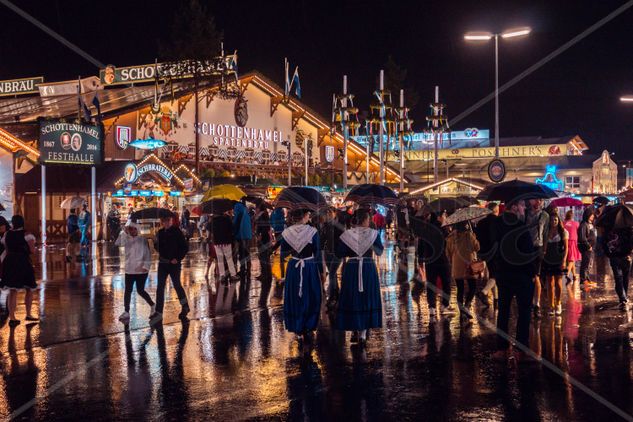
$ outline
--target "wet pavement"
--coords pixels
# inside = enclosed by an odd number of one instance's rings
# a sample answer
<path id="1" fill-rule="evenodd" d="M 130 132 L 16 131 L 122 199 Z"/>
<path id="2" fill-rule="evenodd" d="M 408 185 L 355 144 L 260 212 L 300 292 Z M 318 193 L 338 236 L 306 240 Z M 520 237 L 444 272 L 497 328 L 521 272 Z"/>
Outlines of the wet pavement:
<path id="1" fill-rule="evenodd" d="M 312 347 L 302 349 L 283 326 L 282 305 L 283 289 L 276 284 L 242 280 L 229 286 L 204 279 L 206 256 L 194 245 L 184 264 L 183 279 L 192 310 L 188 323 L 177 318 L 180 309 L 174 290 L 168 287 L 163 325 L 149 327 L 149 307 L 133 293 L 129 329 L 116 320 L 123 310 L 123 277 L 119 272 L 121 257 L 111 245 L 101 245 L 98 258 L 74 268 L 63 262 L 63 251 L 49 247 L 45 266 L 36 266 L 45 279 L 34 302 L 42 323 L 9 328 L 4 314 L 0 322 L 0 418 L 23 420 L 476 420 L 617 420 L 633 412 L 633 315 L 617 311 L 617 302 L 610 279 L 586 295 L 575 286 L 565 292 L 563 319 L 545 317 L 533 325 L 530 348 L 555 366 L 500 364 L 491 359 L 496 336 L 489 328 L 494 321 L 494 311 L 476 307 L 479 319 L 464 327 L 457 316 L 430 320 L 424 292 L 418 283 L 411 283 L 413 264 L 409 263 L 408 274 L 398 270 L 398 261 L 391 246 L 380 259 L 384 328 L 371 333 L 366 350 L 350 347 L 349 337 L 333 329 L 325 311 Z M 157 277 L 152 271 L 147 291 L 154 297 Z M 0 294 L 0 309 L 4 311 L 5 293 Z M 253 276 L 259 272 L 256 258 L 253 262 Z M 24 318 L 24 307 L 20 305 L 17 317 Z"/>

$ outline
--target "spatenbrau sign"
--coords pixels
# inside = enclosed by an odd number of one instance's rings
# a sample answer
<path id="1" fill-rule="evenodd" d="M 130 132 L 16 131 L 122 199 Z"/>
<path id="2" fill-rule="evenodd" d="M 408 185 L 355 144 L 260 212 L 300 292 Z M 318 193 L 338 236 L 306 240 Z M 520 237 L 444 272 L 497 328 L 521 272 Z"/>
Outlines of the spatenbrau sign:
<path id="1" fill-rule="evenodd" d="M 96 125 L 62 122 L 58 120 L 40 120 L 40 132 L 39 136 L 40 164 L 101 165 L 103 161 L 103 129 L 101 125 Z"/>

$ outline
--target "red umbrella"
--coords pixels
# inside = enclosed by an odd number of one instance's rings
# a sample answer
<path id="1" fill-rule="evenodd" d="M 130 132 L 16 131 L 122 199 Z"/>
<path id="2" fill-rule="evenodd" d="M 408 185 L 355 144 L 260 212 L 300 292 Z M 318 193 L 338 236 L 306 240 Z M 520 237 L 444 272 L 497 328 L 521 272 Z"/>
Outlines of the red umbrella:
<path id="1" fill-rule="evenodd" d="M 551 201 L 550 205 L 552 205 L 558 207 L 576 207 L 583 206 L 583 202 L 579 200 L 574 198 L 568 197 L 561 197 L 563 198 L 558 198 Z"/>

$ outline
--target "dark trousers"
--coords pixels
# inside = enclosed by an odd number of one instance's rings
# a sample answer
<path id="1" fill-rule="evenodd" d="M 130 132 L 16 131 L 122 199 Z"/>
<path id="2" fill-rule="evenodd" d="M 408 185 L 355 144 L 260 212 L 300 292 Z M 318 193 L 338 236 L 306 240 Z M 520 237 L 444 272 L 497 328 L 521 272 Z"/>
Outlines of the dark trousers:
<path id="1" fill-rule="evenodd" d="M 622 302 L 627 302 L 628 290 L 629 278 L 631 267 L 631 257 L 611 257 L 609 260 L 613 272 L 615 284 L 615 289 L 621 303 Z"/>
<path id="2" fill-rule="evenodd" d="M 239 265 L 239 272 L 243 275 L 251 275 L 251 268 L 250 245 L 250 240 L 241 239 L 236 241 L 237 242 L 237 246 Z"/>
<path id="3" fill-rule="evenodd" d="M 589 279 L 589 269 L 591 262 L 593 251 L 591 250 L 585 250 L 581 251 L 581 255 L 580 272 L 579 277 L 580 275 L 580 282 L 581 284 Z"/>
<path id="4" fill-rule="evenodd" d="M 149 294 L 144 289 L 146 281 L 148 277 L 148 273 L 140 274 L 127 274 L 126 272 L 125 277 L 124 306 L 125 312 L 129 312 L 130 306 L 131 296 L 133 289 L 135 283 L 138 295 L 142 297 L 150 306 L 153 306 L 154 304 Z"/>
<path id="5" fill-rule="evenodd" d="M 532 299 L 534 292 L 534 283 L 532 279 L 529 275 L 517 274 L 510 276 L 499 274 L 496 280 L 498 291 L 498 306 L 497 329 L 503 334 L 498 336 L 497 341 L 497 348 L 500 350 L 506 350 L 510 347 L 507 338 L 509 335 L 509 321 L 512 299 L 516 296 L 518 314 L 517 318 L 516 341 L 526 347 L 529 347 L 529 333 L 531 318 Z"/>
<path id="6" fill-rule="evenodd" d="M 271 244 L 267 242 L 264 244 L 259 243 L 258 248 L 258 257 L 260 265 L 260 269 L 261 277 L 263 277 L 267 280 L 272 277 L 271 252 Z"/>
<path id="7" fill-rule="evenodd" d="M 332 299 L 338 297 L 339 292 L 338 279 L 338 271 L 342 263 L 342 260 L 332 253 L 326 253 L 325 258 L 328 271 L 328 278 L 329 282 L 328 287 L 328 299 Z"/>
<path id="8" fill-rule="evenodd" d="M 426 264 L 427 289 L 426 287 L 428 305 L 431 308 L 435 308 L 436 304 L 436 294 L 438 290 L 438 280 L 441 280 L 441 292 L 442 296 L 441 301 L 443 306 L 449 306 L 449 302 L 451 294 L 451 289 L 450 270 L 447 266 L 441 265 L 432 265 Z"/>
<path id="9" fill-rule="evenodd" d="M 176 291 L 179 301 L 183 309 L 188 309 L 189 307 L 186 294 L 181 284 L 180 278 L 181 272 L 181 264 L 159 263 L 157 275 L 157 288 L 156 311 L 162 313 L 164 306 L 164 297 L 167 277 L 170 276 L 173 287 Z"/>
<path id="10" fill-rule="evenodd" d="M 469 307 L 475 295 L 476 283 L 476 279 L 455 279 L 457 290 L 457 301 L 459 305 Z M 464 296 L 465 285 L 466 281 L 468 284 L 468 293 Z"/>

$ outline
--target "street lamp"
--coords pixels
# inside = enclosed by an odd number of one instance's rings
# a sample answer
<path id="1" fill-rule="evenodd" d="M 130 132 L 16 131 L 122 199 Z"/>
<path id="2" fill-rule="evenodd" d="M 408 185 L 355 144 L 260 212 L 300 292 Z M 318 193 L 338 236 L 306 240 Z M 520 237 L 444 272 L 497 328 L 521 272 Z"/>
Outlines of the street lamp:
<path id="1" fill-rule="evenodd" d="M 531 31 L 531 28 L 527 27 L 522 27 L 518 28 L 513 28 L 500 33 L 482 32 L 469 32 L 464 35 L 464 39 L 467 41 L 488 41 L 494 38 L 495 50 L 495 158 L 499 158 L 499 64 L 498 41 L 499 37 L 506 39 L 515 38 L 528 35 Z"/>
<path id="2" fill-rule="evenodd" d="M 626 103 L 633 103 L 633 96 L 631 95 L 628 95 L 620 97 L 620 101 Z"/>

